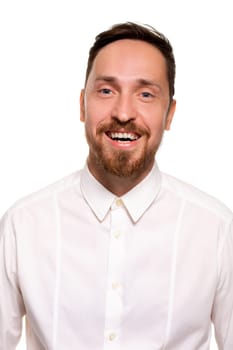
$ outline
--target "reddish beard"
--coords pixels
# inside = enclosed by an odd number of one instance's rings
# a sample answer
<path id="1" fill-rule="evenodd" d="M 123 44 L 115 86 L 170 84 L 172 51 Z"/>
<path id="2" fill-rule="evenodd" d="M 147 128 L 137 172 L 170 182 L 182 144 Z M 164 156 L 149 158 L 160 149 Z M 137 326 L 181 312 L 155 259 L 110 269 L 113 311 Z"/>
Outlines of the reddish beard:
<path id="1" fill-rule="evenodd" d="M 109 131 L 116 132 L 121 132 L 123 128 L 124 132 L 132 132 L 145 138 L 149 139 L 150 133 L 148 129 L 138 127 L 134 122 L 130 121 L 123 123 L 115 119 L 109 124 L 103 123 L 99 125 L 96 131 L 96 138 L 94 138 L 89 134 L 86 128 L 86 136 L 89 147 L 89 159 L 95 162 L 96 166 L 103 169 L 110 174 L 120 177 L 124 177 L 139 176 L 154 160 L 155 155 L 160 143 L 153 149 L 147 151 L 147 142 L 145 142 L 138 155 L 138 150 L 109 150 L 105 148 L 101 141 L 102 137 Z"/>

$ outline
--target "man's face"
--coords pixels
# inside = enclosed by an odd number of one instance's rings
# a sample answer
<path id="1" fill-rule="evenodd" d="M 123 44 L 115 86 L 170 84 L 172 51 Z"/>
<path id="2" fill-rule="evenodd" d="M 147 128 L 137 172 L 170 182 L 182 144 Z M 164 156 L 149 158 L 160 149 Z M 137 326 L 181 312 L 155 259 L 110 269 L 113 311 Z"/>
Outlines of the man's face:
<path id="1" fill-rule="evenodd" d="M 128 177 L 134 175 L 140 175 L 149 171 L 154 163 L 154 157 L 162 138 L 164 130 L 169 128 L 175 108 L 175 101 L 170 104 L 169 91 L 165 59 L 158 49 L 143 41 L 123 39 L 109 44 L 100 50 L 95 59 L 84 90 L 81 94 L 81 120 L 85 122 L 86 135 L 89 146 L 89 155 L 88 162 L 90 169 L 94 172 L 101 168 L 110 173 L 122 177 Z"/>

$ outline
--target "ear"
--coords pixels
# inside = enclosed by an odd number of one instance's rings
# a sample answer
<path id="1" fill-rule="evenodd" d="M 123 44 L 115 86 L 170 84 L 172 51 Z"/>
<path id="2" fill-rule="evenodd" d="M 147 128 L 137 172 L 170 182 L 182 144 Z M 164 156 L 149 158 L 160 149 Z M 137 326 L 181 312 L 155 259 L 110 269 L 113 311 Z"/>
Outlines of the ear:
<path id="1" fill-rule="evenodd" d="M 84 94 L 85 92 L 83 88 L 80 93 L 80 121 L 84 122 L 85 120 L 85 113 L 84 98 Z"/>
<path id="2" fill-rule="evenodd" d="M 176 100 L 172 100 L 169 108 L 165 124 L 165 130 L 170 130 L 170 128 L 173 118 L 176 108 Z"/>

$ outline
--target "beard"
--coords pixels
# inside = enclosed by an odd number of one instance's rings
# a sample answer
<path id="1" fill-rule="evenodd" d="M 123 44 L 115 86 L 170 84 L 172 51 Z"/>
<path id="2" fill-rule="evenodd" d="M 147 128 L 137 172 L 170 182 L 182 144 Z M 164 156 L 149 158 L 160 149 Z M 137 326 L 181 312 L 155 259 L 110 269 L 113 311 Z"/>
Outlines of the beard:
<path id="1" fill-rule="evenodd" d="M 137 127 L 131 120 L 124 124 L 119 121 L 115 120 L 110 123 L 101 125 L 98 127 L 96 133 L 97 137 L 93 138 L 86 128 L 86 137 L 89 147 L 89 160 L 94 163 L 96 167 L 103 169 L 108 173 L 122 178 L 128 178 L 132 176 L 140 176 L 154 161 L 155 155 L 158 149 L 162 139 L 162 134 L 158 143 L 151 149 L 147 149 L 147 140 L 139 150 L 121 150 L 107 149 L 101 141 L 101 139 L 107 131 L 112 130 L 115 132 L 120 131 L 124 126 L 124 132 L 133 132 L 148 140 L 150 136 L 149 130 Z"/>

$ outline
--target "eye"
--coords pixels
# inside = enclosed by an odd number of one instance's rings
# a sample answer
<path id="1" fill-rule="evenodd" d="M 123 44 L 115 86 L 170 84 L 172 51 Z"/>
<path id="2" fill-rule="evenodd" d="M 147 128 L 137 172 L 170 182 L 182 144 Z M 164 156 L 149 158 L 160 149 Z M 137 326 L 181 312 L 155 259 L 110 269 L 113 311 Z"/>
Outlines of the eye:
<path id="1" fill-rule="evenodd" d="M 101 88 L 103 89 L 99 89 L 98 92 L 103 95 L 106 95 L 107 96 L 112 94 L 112 90 L 108 88 Z"/>
<path id="2" fill-rule="evenodd" d="M 147 98 L 152 98 L 155 96 L 151 93 L 146 91 L 142 92 L 141 91 L 141 96 L 144 98 L 149 99 Z"/>

